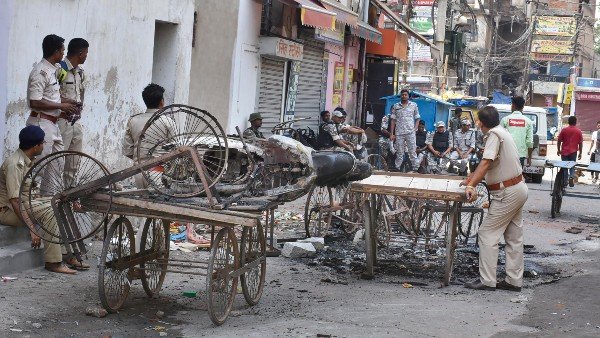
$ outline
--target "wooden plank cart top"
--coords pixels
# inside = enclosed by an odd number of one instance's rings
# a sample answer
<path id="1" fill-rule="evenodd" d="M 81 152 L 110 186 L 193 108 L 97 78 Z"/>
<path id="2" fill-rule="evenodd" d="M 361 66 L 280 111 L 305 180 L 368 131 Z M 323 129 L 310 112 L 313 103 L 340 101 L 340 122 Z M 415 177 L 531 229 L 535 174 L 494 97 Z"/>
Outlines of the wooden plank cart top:
<path id="1" fill-rule="evenodd" d="M 460 184 L 464 178 L 459 176 L 449 176 L 407 173 L 374 172 L 376 173 L 363 180 L 351 183 L 351 190 L 355 192 L 374 194 L 380 194 L 404 197 L 411 197 L 427 199 L 462 202 L 466 201 L 465 188 L 460 186 Z"/>
<path id="2" fill-rule="evenodd" d="M 376 195 L 384 195 L 433 200 L 440 200 L 450 204 L 449 225 L 445 233 L 446 251 L 446 261 L 443 281 L 444 285 L 449 285 L 453 266 L 457 232 L 457 217 L 460 212 L 462 202 L 466 202 L 465 188 L 459 185 L 464 178 L 457 176 L 427 175 L 425 174 L 403 173 L 375 172 L 372 176 L 360 181 L 351 183 L 351 191 L 367 194 L 363 208 L 365 220 L 366 269 L 362 276 L 372 279 L 377 255 L 376 233 L 377 223 L 377 214 L 381 211 L 376 209 Z"/>

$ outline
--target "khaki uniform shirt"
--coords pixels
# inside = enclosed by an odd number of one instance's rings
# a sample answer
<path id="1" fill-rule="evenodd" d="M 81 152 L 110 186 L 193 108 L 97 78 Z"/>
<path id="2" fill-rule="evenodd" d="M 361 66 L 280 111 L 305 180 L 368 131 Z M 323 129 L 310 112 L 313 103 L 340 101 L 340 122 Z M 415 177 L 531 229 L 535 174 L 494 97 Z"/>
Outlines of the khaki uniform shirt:
<path id="1" fill-rule="evenodd" d="M 396 119 L 395 132 L 396 135 L 400 135 L 411 134 L 415 132 L 415 121 L 420 118 L 420 116 L 417 104 L 411 101 L 408 101 L 406 106 L 403 106 L 401 102 L 394 104 L 391 110 L 392 110 L 391 119 Z"/>
<path id="2" fill-rule="evenodd" d="M 65 57 L 64 61 L 67 65 L 66 76 L 64 80 L 60 85 L 60 92 L 62 96 L 73 100 L 79 103 L 83 102 L 84 86 L 84 79 L 85 79 L 83 70 L 80 66 L 74 67 L 69 60 Z M 59 72 L 63 69 L 60 67 Z"/>
<path id="3" fill-rule="evenodd" d="M 485 177 L 486 182 L 488 185 L 502 182 L 516 177 L 522 174 L 522 168 L 520 164 L 520 159 L 516 144 L 511 135 L 507 130 L 500 126 L 496 126 L 489 131 L 486 136 L 485 149 L 483 155 L 483 159 L 493 160 Z"/>
<path id="4" fill-rule="evenodd" d="M 466 152 L 471 148 L 475 148 L 476 144 L 475 143 L 475 132 L 471 130 L 464 132 L 460 129 L 455 132 L 454 141 L 454 147 L 459 149 L 462 152 Z"/>
<path id="5" fill-rule="evenodd" d="M 9 199 L 19 198 L 21 183 L 28 170 L 29 170 L 33 163 L 25 154 L 21 149 L 19 149 L 5 160 L 0 169 L 0 208 L 5 207 L 13 208 Z"/>
<path id="6" fill-rule="evenodd" d="M 135 148 L 144 128 L 146 124 L 159 109 L 147 109 L 144 113 L 133 115 L 127 123 L 125 135 L 122 142 L 122 154 L 129 158 L 133 159 L 136 155 Z M 142 149 L 149 150 L 164 140 L 166 142 L 175 135 L 173 129 L 175 122 L 165 116 L 161 116 L 158 120 L 153 123 L 159 128 L 152 128 L 153 131 L 151 137 L 146 138 L 147 141 L 141 144 Z"/>
<path id="7" fill-rule="evenodd" d="M 60 92 L 60 86 L 56 76 L 58 68 L 58 66 L 52 64 L 45 59 L 43 59 L 34 66 L 29 76 L 28 82 L 27 99 L 28 105 L 31 100 L 40 100 L 44 99 L 56 103 L 61 103 Z M 60 109 L 52 110 L 44 110 L 36 109 L 36 111 L 40 111 L 48 115 L 59 117 L 60 113 Z"/>

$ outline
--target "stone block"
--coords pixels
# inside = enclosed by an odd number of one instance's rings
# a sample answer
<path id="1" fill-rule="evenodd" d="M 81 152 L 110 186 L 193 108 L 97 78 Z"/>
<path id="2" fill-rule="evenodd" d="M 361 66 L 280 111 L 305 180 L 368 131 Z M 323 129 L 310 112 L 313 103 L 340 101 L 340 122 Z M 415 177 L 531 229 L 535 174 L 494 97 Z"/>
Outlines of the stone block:
<path id="1" fill-rule="evenodd" d="M 312 243 L 292 242 L 286 242 L 283 247 L 281 253 L 284 257 L 293 258 L 297 258 L 312 257 L 316 255 L 316 250 Z"/>

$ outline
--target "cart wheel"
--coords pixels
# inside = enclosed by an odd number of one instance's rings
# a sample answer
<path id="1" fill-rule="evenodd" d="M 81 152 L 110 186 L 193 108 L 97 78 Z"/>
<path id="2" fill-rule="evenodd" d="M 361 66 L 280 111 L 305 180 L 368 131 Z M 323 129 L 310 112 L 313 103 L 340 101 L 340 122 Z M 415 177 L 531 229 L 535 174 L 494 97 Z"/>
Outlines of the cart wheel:
<path id="1" fill-rule="evenodd" d="M 469 238 L 476 238 L 480 226 L 489 208 L 491 201 L 490 193 L 485 182 L 481 182 L 475 187 L 479 197 L 472 203 L 464 203 L 461 209 L 459 224 L 459 232 L 465 239 L 464 244 L 468 243 Z"/>
<path id="2" fill-rule="evenodd" d="M 415 230 L 417 235 L 425 236 L 428 239 L 434 239 L 440 236 L 441 232 L 447 228 L 450 221 L 450 212 L 447 204 L 441 202 L 433 201 L 427 203 L 422 207 L 418 223 L 419 227 Z"/>
<path id="3" fill-rule="evenodd" d="M 136 147 L 136 159 L 138 163 L 148 159 L 155 158 L 168 153 L 179 147 L 185 146 L 194 147 L 203 166 L 203 169 L 209 188 L 216 184 L 226 169 L 228 154 L 227 138 L 222 128 L 215 118 L 205 110 L 183 105 L 176 104 L 165 107 L 156 112 L 143 128 Z M 179 157 L 165 162 L 158 166 L 142 172 L 149 185 L 164 195 L 181 198 L 197 196 L 203 193 L 205 189 L 193 160 L 188 157 Z"/>
<path id="4" fill-rule="evenodd" d="M 387 209 L 388 215 L 386 216 L 387 222 L 391 231 L 395 228 L 398 233 L 402 233 L 410 235 L 414 234 L 414 222 L 418 219 L 416 216 L 419 211 L 419 203 L 411 199 L 397 196 L 391 196 L 383 195 L 383 199 Z"/>
<path id="5" fill-rule="evenodd" d="M 34 229 L 39 225 L 40 236 L 49 242 L 62 244 L 80 241 L 93 235 L 105 222 L 108 218 L 112 199 L 112 184 L 93 186 L 87 191 L 106 192 L 107 200 L 101 205 L 93 205 L 86 203 L 85 196 L 75 197 L 68 196 L 57 200 L 55 206 L 63 215 L 59 218 L 55 213 L 52 198 L 67 191 L 87 184 L 109 175 L 109 172 L 103 164 L 90 156 L 80 152 L 70 151 L 61 151 L 48 155 L 37 162 L 27 171 L 20 188 L 20 210 L 27 224 Z M 68 221 L 67 225 L 62 219 Z"/>
<path id="6" fill-rule="evenodd" d="M 551 206 L 551 218 L 555 218 L 560 215 L 560 211 L 562 203 L 564 184 L 564 169 L 561 168 L 557 173 L 553 188 Z"/>
<path id="7" fill-rule="evenodd" d="M 241 240 L 241 267 L 260 259 L 261 261 L 258 266 L 254 267 L 247 272 L 241 275 L 240 278 L 243 294 L 246 301 L 249 305 L 256 305 L 259 301 L 262 295 L 265 280 L 266 270 L 266 245 L 262 223 L 260 221 L 256 228 L 250 227 L 244 227 Z"/>
<path id="8" fill-rule="evenodd" d="M 133 267 L 128 262 L 135 253 L 135 242 L 133 229 L 129 220 L 124 217 L 119 217 L 111 225 L 106 236 L 100 258 L 98 283 L 100 300 L 103 306 L 108 312 L 115 313 L 121 308 L 127 297 L 130 289 Z"/>
<path id="9" fill-rule="evenodd" d="M 332 188 L 326 187 L 313 186 L 308 194 L 305 206 L 305 231 L 307 237 L 316 236 L 321 236 L 325 234 L 327 230 L 327 217 L 329 217 L 328 213 L 324 212 L 323 209 L 333 206 L 333 201 L 331 189 Z"/>
<path id="10" fill-rule="evenodd" d="M 151 298 L 157 296 L 161 289 L 164 281 L 168 264 L 170 240 L 169 235 L 169 222 L 164 220 L 160 220 L 148 218 L 146 221 L 142 231 L 140 248 L 139 252 L 144 255 L 157 255 L 151 260 L 145 261 L 140 264 L 141 272 L 141 281 L 145 292 Z"/>
<path id="11" fill-rule="evenodd" d="M 365 162 L 370 163 L 374 170 L 377 170 L 388 171 L 388 166 L 387 162 L 384 157 L 378 154 L 369 154 Z"/>
<path id="12" fill-rule="evenodd" d="M 229 227 L 224 227 L 218 233 L 214 241 L 208 266 L 206 285 L 208 297 L 208 309 L 210 317 L 214 324 L 219 325 L 223 324 L 227 318 L 232 307 L 237 290 L 237 285 L 238 281 L 237 277 L 231 278 L 230 274 L 239 268 L 239 253 L 237 245 L 237 241 L 233 229 Z"/>

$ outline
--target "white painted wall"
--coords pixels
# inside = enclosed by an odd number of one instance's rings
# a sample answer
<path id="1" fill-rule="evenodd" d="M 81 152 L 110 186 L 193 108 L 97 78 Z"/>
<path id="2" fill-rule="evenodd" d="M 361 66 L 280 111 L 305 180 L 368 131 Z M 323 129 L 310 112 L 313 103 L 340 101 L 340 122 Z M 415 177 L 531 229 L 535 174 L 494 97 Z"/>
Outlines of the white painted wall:
<path id="1" fill-rule="evenodd" d="M 233 65 L 230 109 L 226 127 L 228 133 L 235 133 L 235 127 L 239 126 L 242 131 L 249 126 L 248 115 L 256 111 L 258 90 L 259 92 L 258 83 L 260 71 L 260 56 L 258 52 L 258 46 L 260 30 L 262 3 L 252 0 L 239 0 L 238 25 L 234 54 Z"/>
<path id="2" fill-rule="evenodd" d="M 7 98 L 8 84 L 6 80 L 7 78 L 8 64 L 8 48 L 10 27 L 12 22 L 13 0 L 0 0 L 0 136 L 5 135 L 7 130 L 6 119 L 7 113 L 6 109 L 7 105 Z M 0 146 L 0 159 L 4 159 L 4 147 Z"/>
<path id="3" fill-rule="evenodd" d="M 188 103 L 194 0 L 105 0 L 101 1 L 87 0 L 34 0 L 20 1 L 0 0 L 14 5 L 12 14 L 5 13 L 3 5 L 0 14 L 0 45 L 8 45 L 7 71 L 3 72 L 2 53 L 0 53 L 0 74 L 5 73 L 7 78 L 0 82 L 0 94 L 5 86 L 7 94 L 5 105 L 0 95 L 0 107 L 6 107 L 4 129 L 0 135 L 3 142 L 4 157 L 18 147 L 18 132 L 24 125 L 29 112 L 26 101 L 27 79 L 32 66 L 42 58 L 41 42 L 44 36 L 53 33 L 66 39 L 65 46 L 73 37 L 83 37 L 90 43 L 89 56 L 84 66 L 87 82 L 84 114 L 81 121 L 84 126 L 84 151 L 97 158 L 112 170 L 123 167 L 129 163 L 120 154 L 120 144 L 128 117 L 145 109 L 140 92 L 152 80 L 154 29 L 156 20 L 176 23 L 176 62 L 168 71 L 174 75 L 174 80 L 172 97 L 175 103 Z M 3 40 L 3 14 L 13 18 L 7 44 Z"/>

